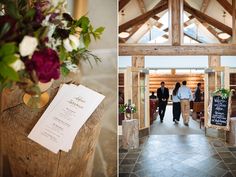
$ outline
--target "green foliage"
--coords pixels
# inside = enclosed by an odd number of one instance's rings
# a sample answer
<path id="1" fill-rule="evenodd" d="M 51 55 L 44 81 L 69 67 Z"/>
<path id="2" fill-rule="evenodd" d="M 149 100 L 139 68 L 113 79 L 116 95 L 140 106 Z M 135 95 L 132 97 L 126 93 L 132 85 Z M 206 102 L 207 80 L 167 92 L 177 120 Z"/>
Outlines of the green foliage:
<path id="1" fill-rule="evenodd" d="M 89 18 L 84 16 L 83 15 L 80 19 L 75 21 L 75 26 L 79 26 L 78 27 L 82 28 L 82 33 L 87 33 L 88 31 L 89 26 L 90 22 Z"/>
<path id="2" fill-rule="evenodd" d="M 223 98 L 224 99 L 226 99 L 231 95 L 231 91 L 229 89 L 219 88 L 221 89 L 216 89 L 218 90 L 214 91 L 212 95 L 215 96 L 219 96 Z"/>
<path id="3" fill-rule="evenodd" d="M 22 16 L 20 14 L 18 6 L 17 8 L 17 3 L 12 0 L 6 0 L 8 1 L 4 0 L 1 0 L 0 3 L 5 5 L 6 9 L 5 9 L 8 15 L 9 15 L 13 18 L 16 19 L 20 19 Z"/>
<path id="4" fill-rule="evenodd" d="M 36 10 L 32 8 L 28 10 L 24 17 L 24 19 L 26 19 L 27 21 L 27 19 L 31 21 L 31 19 L 32 21 L 35 15 L 36 11 Z"/>
<path id="5" fill-rule="evenodd" d="M 7 43 L 1 46 L 0 47 L 0 81 L 1 85 L 0 86 L 0 90 L 5 89 L 3 88 L 8 87 L 10 86 L 12 81 L 18 81 L 19 79 L 18 73 L 11 67 L 9 65 L 17 60 L 17 56 L 16 58 L 15 53 L 17 50 L 17 48 L 15 43 Z"/>
<path id="6" fill-rule="evenodd" d="M 4 62 L 0 62 L 0 69 L 1 67 L 0 71 L 0 75 L 4 78 L 15 81 L 18 81 L 19 79 L 19 77 L 17 73 L 13 68 L 9 66 L 5 63 Z"/>
<path id="7" fill-rule="evenodd" d="M 62 75 L 64 76 L 68 75 L 70 71 L 66 66 L 65 64 L 62 64 L 60 68 Z"/>
<path id="8" fill-rule="evenodd" d="M 14 43 L 5 43 L 4 45 L 0 46 L 0 58 L 2 58 L 2 57 L 15 54 L 15 53 L 17 50 L 16 44 Z"/>
<path id="9" fill-rule="evenodd" d="M 129 104 L 125 103 L 127 104 L 121 105 L 119 107 L 119 113 L 135 113 L 137 110 L 135 105 L 133 104 Z"/>
<path id="10" fill-rule="evenodd" d="M 12 54 L 13 55 L 9 55 L 2 58 L 4 59 L 2 61 L 7 64 L 9 64 L 13 63 L 18 59 L 17 56 L 16 56 Z"/>
<path id="11" fill-rule="evenodd" d="M 80 49 L 78 56 L 78 59 L 81 59 L 88 62 L 90 65 L 92 69 L 92 64 L 90 60 L 91 58 L 94 59 L 94 60 L 96 63 L 101 62 L 101 59 L 97 56 L 93 54 L 88 50 L 85 48 L 81 49 Z"/>

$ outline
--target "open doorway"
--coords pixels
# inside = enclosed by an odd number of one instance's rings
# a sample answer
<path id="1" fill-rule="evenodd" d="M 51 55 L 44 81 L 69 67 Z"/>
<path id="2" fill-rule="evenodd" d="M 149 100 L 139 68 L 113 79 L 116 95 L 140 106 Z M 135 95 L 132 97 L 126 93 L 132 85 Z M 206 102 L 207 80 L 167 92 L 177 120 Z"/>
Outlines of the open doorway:
<path id="1" fill-rule="evenodd" d="M 194 125 L 194 131 L 189 131 L 192 127 L 189 127 L 190 129 L 186 129 L 186 127 L 183 127 L 184 131 L 181 132 L 182 128 L 179 129 L 175 126 L 173 126 L 172 117 L 172 92 L 176 82 L 180 82 L 180 83 L 184 80 L 186 80 L 193 94 L 195 90 L 198 83 L 201 83 L 202 85 L 201 91 L 203 96 L 204 86 L 204 70 L 208 65 L 208 56 L 144 56 L 144 67 L 139 71 L 148 78 L 145 82 L 146 87 L 143 87 L 147 96 L 143 98 L 143 104 L 146 100 L 145 106 L 149 114 L 138 115 L 142 119 L 146 116 L 145 120 L 149 119 L 148 120 L 149 124 L 144 127 L 149 127 L 149 134 L 157 134 L 166 132 L 166 134 L 175 134 L 178 130 L 177 134 L 199 133 L 203 133 L 199 127 L 199 120 L 195 120 L 200 117 L 195 114 L 194 112 L 193 116 L 195 121 L 193 125 Z M 157 116 L 156 111 L 158 103 L 153 104 L 149 98 L 149 96 L 153 91 L 156 96 L 156 92 L 163 80 L 166 84 L 166 86 L 169 90 L 170 97 L 169 97 L 167 109 L 166 114 L 166 119 L 162 127 L 165 127 L 166 123 L 169 122 L 167 129 L 155 128 L 155 125 L 159 125 L 160 120 Z M 119 57 L 119 95 L 123 97 L 119 100 L 119 104 L 123 104 L 127 97 L 131 97 L 132 93 L 131 82 L 129 84 L 129 80 L 135 78 L 133 75 L 132 78 L 127 78 L 131 75 L 127 69 L 132 65 L 131 58 L 133 57 Z M 137 101 L 133 100 L 134 103 L 138 104 L 142 101 L 141 97 L 143 93 L 139 93 L 133 98 L 141 101 Z M 125 115 L 119 114 L 119 126 L 123 120 Z M 204 109 L 203 98 L 202 96 L 202 109 Z M 191 104 L 191 109 L 193 112 L 193 104 Z M 181 127 L 182 119 L 179 126 Z M 155 109 L 153 112 L 153 105 Z M 140 73 L 140 79 L 142 78 Z M 198 111 L 199 113 L 204 111 Z M 140 83 L 143 81 L 141 79 Z"/>

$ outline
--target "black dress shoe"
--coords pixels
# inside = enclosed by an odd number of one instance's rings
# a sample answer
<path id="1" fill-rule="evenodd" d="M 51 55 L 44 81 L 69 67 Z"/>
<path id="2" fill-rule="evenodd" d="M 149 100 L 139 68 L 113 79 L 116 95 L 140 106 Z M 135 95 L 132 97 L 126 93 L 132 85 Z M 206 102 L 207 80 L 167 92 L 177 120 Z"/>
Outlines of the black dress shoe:
<path id="1" fill-rule="evenodd" d="M 163 123 L 163 120 L 161 120 L 161 123 Z"/>

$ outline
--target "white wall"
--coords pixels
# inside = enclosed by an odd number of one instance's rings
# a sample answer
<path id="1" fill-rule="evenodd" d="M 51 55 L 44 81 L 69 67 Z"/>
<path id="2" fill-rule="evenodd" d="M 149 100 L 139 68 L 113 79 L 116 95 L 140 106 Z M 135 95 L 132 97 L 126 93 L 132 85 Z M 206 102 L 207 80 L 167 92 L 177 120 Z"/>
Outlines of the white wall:
<path id="1" fill-rule="evenodd" d="M 93 42 L 90 48 L 92 51 L 102 59 L 102 62 L 97 64 L 93 61 L 93 68 L 90 67 L 88 63 L 83 63 L 81 72 L 82 74 L 82 79 L 81 83 L 86 85 L 95 90 L 105 95 L 104 106 L 105 111 L 102 120 L 102 124 L 100 136 L 95 155 L 95 161 L 93 171 L 93 177 L 108 177 L 116 175 L 117 165 L 117 0 L 88 0 L 88 15 L 94 27 L 104 26 L 105 30 L 100 40 Z"/>

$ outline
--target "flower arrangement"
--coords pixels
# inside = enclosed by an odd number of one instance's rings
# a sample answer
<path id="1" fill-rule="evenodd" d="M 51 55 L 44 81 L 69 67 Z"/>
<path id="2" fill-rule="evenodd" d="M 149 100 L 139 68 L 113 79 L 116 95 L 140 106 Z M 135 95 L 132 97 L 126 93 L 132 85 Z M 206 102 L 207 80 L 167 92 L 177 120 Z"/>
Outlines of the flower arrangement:
<path id="1" fill-rule="evenodd" d="M 95 40 L 100 39 L 101 35 L 104 30 L 104 26 L 94 29 L 88 17 L 84 16 L 77 20 L 72 18 L 70 14 L 66 12 L 66 1 L 64 0 L 8 0 L 0 0 L 0 92 L 5 88 L 10 87 L 15 84 L 28 93 L 32 93 L 36 94 L 41 93 L 37 83 L 47 83 L 54 79 L 58 79 L 61 74 L 65 76 L 70 72 L 77 72 L 79 63 L 82 60 L 89 61 L 92 57 L 96 62 L 101 60 L 98 57 L 92 54 L 88 49 L 92 36 Z"/>
<path id="2" fill-rule="evenodd" d="M 219 96 L 223 98 L 224 99 L 226 99 L 230 97 L 234 90 L 232 89 L 233 90 L 221 88 L 219 89 L 217 89 L 217 90 L 213 92 L 212 96 Z"/>
<path id="3" fill-rule="evenodd" d="M 120 105 L 119 110 L 120 113 L 130 113 L 131 114 L 136 113 L 137 110 L 135 104 L 127 104 L 127 103 L 123 105 Z"/>

